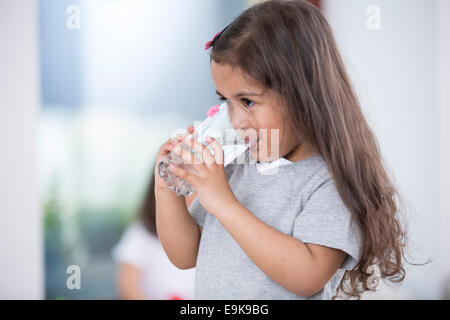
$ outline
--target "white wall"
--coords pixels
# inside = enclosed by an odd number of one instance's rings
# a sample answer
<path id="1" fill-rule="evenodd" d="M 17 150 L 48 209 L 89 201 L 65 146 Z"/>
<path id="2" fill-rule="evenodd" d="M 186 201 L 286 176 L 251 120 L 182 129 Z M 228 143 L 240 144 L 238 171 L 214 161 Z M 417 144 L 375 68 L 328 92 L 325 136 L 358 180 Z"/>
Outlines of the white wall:
<path id="1" fill-rule="evenodd" d="M 150 114 L 171 112 L 201 120 L 205 117 L 204 111 L 217 102 L 214 85 L 210 74 L 209 55 L 204 49 L 204 44 L 233 19 L 237 12 L 243 11 L 243 0 L 224 1 L 220 0 L 179 0 L 175 1 L 137 0 L 131 2 L 126 0 L 111 1 L 107 0 L 82 0 L 81 5 L 81 58 L 83 98 L 86 105 L 114 107 Z"/>
<path id="2" fill-rule="evenodd" d="M 437 86 L 442 82 L 437 73 L 445 57 L 438 60 L 436 19 L 438 11 L 437 1 L 419 0 L 326 0 L 324 4 L 324 12 L 333 28 L 366 116 L 379 139 L 384 156 L 407 203 L 409 212 L 410 236 L 413 241 L 409 258 L 415 262 L 423 262 L 430 258 L 435 261 L 430 264 L 420 267 L 407 266 L 407 275 L 401 293 L 397 297 L 430 299 L 442 297 L 440 289 L 445 273 L 441 266 L 450 249 L 448 243 L 441 243 L 441 237 L 438 231 L 444 228 L 450 229 L 448 218 L 443 226 L 439 220 L 444 214 L 439 195 L 445 191 L 441 182 L 444 163 L 439 161 L 442 148 L 449 136 L 438 128 L 449 126 L 449 121 L 442 118 L 443 105 L 438 104 Z M 366 11 L 370 5 L 377 5 L 381 10 L 381 29 L 375 30 L 367 29 L 366 22 L 369 16 Z"/>
<path id="3" fill-rule="evenodd" d="M 440 173 L 439 196 L 440 200 L 439 205 L 439 212 L 440 216 L 439 225 L 439 231 L 440 255 L 439 264 L 444 281 L 441 285 L 442 291 L 447 290 L 445 293 L 447 299 L 450 298 L 450 231 L 450 89 L 450 22 L 449 18 L 450 12 L 450 1 L 446 0 L 438 0 L 437 8 L 438 12 L 437 27 L 437 81 L 438 99 L 439 137 L 439 167 Z"/>
<path id="4" fill-rule="evenodd" d="M 17 0 L 13 1 L 0 1 L 0 38 L 3 46 L 0 52 L 0 215 L 0 299 L 43 299 L 43 277 L 41 227 L 41 221 L 39 208 L 36 154 L 36 131 L 39 101 L 38 64 L 38 40 L 37 9 L 36 2 L 31 0 Z"/>

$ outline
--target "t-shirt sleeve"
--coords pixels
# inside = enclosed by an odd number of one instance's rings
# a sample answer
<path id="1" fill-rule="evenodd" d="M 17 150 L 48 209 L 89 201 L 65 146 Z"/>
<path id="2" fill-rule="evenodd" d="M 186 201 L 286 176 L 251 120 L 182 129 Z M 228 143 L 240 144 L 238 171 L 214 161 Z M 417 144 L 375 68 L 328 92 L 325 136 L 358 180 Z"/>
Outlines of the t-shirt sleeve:
<path id="1" fill-rule="evenodd" d="M 319 187 L 313 192 L 296 218 L 293 229 L 293 236 L 305 243 L 310 243 L 329 247 L 339 249 L 347 253 L 346 257 L 339 269 L 351 270 L 357 264 L 360 255 L 361 241 L 361 235 L 359 227 L 352 217 L 350 210 L 348 209 L 341 198 L 331 177 L 323 180 Z"/>
<path id="2" fill-rule="evenodd" d="M 206 220 L 207 212 L 203 207 L 200 202 L 198 197 L 196 197 L 188 209 L 189 212 L 199 226 L 203 227 L 205 220 Z M 229 163 L 224 169 L 228 180 L 229 180 L 235 168 L 235 164 Z"/>

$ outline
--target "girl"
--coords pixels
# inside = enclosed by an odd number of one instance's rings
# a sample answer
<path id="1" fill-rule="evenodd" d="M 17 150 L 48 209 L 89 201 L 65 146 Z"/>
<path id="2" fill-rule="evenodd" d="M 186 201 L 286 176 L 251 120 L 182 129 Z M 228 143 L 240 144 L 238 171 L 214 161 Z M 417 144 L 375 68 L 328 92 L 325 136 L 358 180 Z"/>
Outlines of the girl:
<path id="1" fill-rule="evenodd" d="M 377 288 L 378 276 L 397 283 L 404 279 L 403 259 L 406 235 L 397 213 L 396 199 L 399 195 L 385 169 L 378 144 L 364 117 L 348 77 L 329 25 L 319 10 L 306 2 L 297 0 L 279 1 L 274 0 L 260 3 L 246 10 L 206 45 L 211 48 L 211 73 L 219 96 L 232 106 L 246 108 L 252 119 L 231 120 L 237 129 L 264 129 L 269 131 L 268 135 L 258 135 L 256 145 L 246 153 L 246 159 L 253 158 L 262 163 L 231 164 L 224 168 L 222 147 L 212 138 L 209 142 L 214 151 L 213 156 L 203 144 L 190 141 L 191 147 L 202 155 L 202 163 L 197 165 L 195 174 L 175 165 L 170 168 L 174 173 L 193 185 L 198 195 L 188 210 L 184 201 L 167 188 L 157 174 L 155 189 L 158 233 L 169 259 L 179 268 L 186 269 L 196 266 L 195 299 L 330 299 L 340 294 L 359 298 L 364 291 Z M 157 162 L 174 150 L 188 161 L 194 154 L 180 148 L 171 138 L 160 149 Z M 260 167 L 269 161 L 280 165 L 276 174 L 262 174 Z M 279 147 L 277 160 L 266 152 L 274 141 Z M 270 133 L 275 130 L 281 133 L 276 141 Z"/>

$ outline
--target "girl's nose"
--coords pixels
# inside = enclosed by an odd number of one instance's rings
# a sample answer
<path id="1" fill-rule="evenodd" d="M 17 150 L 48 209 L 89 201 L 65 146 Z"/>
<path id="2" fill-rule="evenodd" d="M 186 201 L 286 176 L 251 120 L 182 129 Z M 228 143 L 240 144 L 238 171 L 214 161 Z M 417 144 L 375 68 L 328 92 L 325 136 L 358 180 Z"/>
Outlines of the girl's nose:
<path id="1" fill-rule="evenodd" d="M 231 115 L 230 116 L 230 121 L 234 128 L 237 129 L 245 130 L 249 126 L 246 118 L 245 115 L 234 113 Z"/>
<path id="2" fill-rule="evenodd" d="M 252 122 L 251 115 L 249 115 L 248 111 L 242 110 L 243 109 L 239 107 L 237 108 L 233 108 L 229 113 L 230 121 L 235 129 L 239 129 L 244 130 L 248 129 L 252 127 Z"/>
<path id="3" fill-rule="evenodd" d="M 247 143 L 251 141 L 257 137 L 257 123 L 251 112 L 250 112 L 243 107 L 238 104 L 237 105 L 233 104 L 229 104 L 229 115 L 230 121 L 234 129 L 237 130 L 239 136 L 244 139 L 247 137 Z"/>

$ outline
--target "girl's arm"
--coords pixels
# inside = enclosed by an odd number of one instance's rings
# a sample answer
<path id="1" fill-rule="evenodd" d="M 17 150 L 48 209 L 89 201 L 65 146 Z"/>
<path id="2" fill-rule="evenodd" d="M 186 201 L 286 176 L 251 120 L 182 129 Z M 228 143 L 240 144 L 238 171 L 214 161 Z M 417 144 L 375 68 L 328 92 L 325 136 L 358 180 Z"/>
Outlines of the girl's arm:
<path id="1" fill-rule="evenodd" d="M 185 199 L 178 198 L 173 191 L 161 189 L 155 186 L 156 210 L 156 221 L 158 236 L 165 251 L 170 261 L 179 269 L 189 269 L 195 267 L 196 264 L 201 233 L 200 228 L 190 214 L 187 208 Z"/>
<path id="2" fill-rule="evenodd" d="M 197 258 L 201 232 L 201 228 L 197 224 L 187 209 L 191 202 L 195 199 L 196 195 L 192 195 L 189 199 L 184 199 L 179 197 L 172 191 L 167 188 L 164 181 L 159 177 L 157 165 L 161 160 L 172 152 L 175 145 L 182 141 L 186 136 L 178 138 L 178 142 L 174 142 L 173 139 L 169 139 L 166 143 L 162 145 L 158 153 L 154 171 L 155 181 L 154 194 L 155 192 L 156 222 L 157 232 L 160 241 L 170 261 L 179 269 L 189 269 L 195 267 Z M 187 127 L 187 134 L 192 134 L 195 128 L 191 125 Z"/>
<path id="3" fill-rule="evenodd" d="M 344 260 L 346 253 L 341 250 L 319 245 L 307 244 L 293 237 L 279 231 L 260 220 L 239 202 L 232 202 L 215 215 L 235 240 L 258 267 L 273 280 L 288 290 L 300 296 L 309 296 L 319 291 L 332 277 Z"/>

